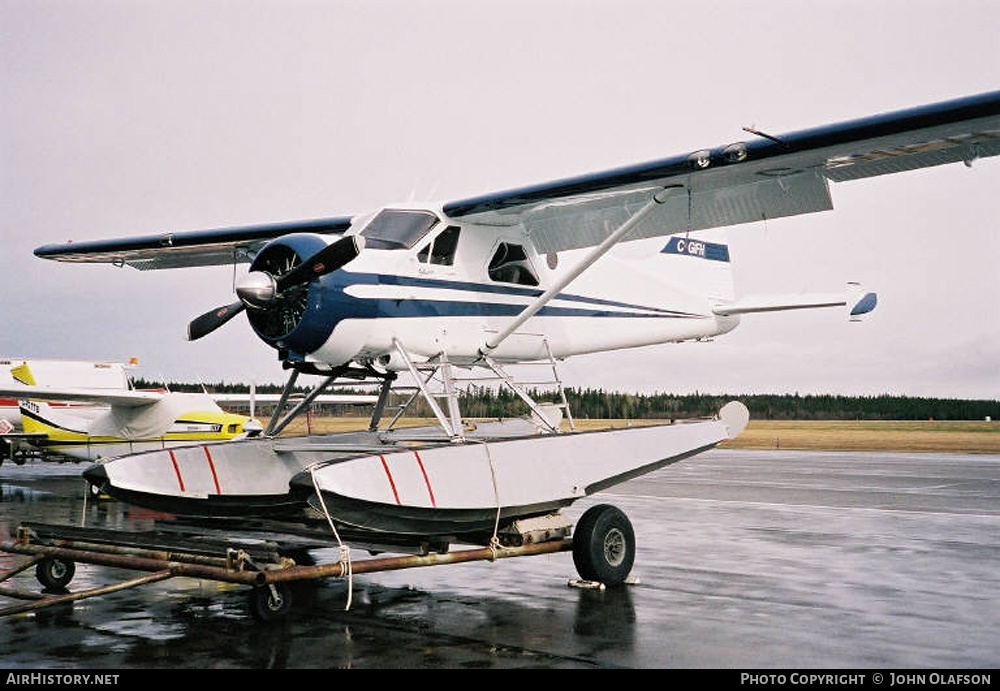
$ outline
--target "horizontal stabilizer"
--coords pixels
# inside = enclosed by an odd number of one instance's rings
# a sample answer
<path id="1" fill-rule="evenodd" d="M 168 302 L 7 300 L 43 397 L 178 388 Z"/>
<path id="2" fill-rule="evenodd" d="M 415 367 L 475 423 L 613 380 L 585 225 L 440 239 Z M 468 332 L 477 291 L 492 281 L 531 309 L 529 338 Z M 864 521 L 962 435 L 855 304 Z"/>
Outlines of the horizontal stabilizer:
<path id="1" fill-rule="evenodd" d="M 859 320 L 861 316 L 874 310 L 878 299 L 874 292 L 865 292 L 858 283 L 849 283 L 845 293 L 814 293 L 755 295 L 745 296 L 734 301 L 717 305 L 713 309 L 714 313 L 721 316 L 731 316 L 752 313 L 835 307 L 847 307 L 849 318 L 853 321 Z"/>

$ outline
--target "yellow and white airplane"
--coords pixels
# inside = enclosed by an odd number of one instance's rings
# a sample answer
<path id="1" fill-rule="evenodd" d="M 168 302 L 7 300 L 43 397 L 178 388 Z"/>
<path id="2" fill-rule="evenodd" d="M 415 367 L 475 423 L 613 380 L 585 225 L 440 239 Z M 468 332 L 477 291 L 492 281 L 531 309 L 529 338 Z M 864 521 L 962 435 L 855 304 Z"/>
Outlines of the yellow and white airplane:
<path id="1" fill-rule="evenodd" d="M 225 412 L 211 394 L 80 387 L 39 386 L 33 376 L 27 362 L 10 369 L 16 383 L 0 386 L 0 397 L 18 400 L 22 431 L 0 434 L 0 460 L 5 457 L 22 463 L 29 458 L 90 461 L 143 451 L 192 444 L 202 445 L 258 436 L 263 428 L 254 417 Z M 69 407 L 55 407 L 54 402 L 86 402 L 100 407 L 86 416 Z"/>
<path id="2" fill-rule="evenodd" d="M 132 388 L 130 370 L 138 365 L 137 358 L 132 358 L 127 361 L 10 357 L 0 357 L 0 388 L 10 385 L 16 386 L 20 382 L 11 370 L 26 364 L 37 385 L 109 390 L 119 390 Z M 0 435 L 15 431 L 21 431 L 21 416 L 17 399 L 0 395 Z M 107 406 L 87 401 L 52 401 L 51 405 L 60 408 L 65 408 L 82 417 L 92 417 L 106 410 Z"/>

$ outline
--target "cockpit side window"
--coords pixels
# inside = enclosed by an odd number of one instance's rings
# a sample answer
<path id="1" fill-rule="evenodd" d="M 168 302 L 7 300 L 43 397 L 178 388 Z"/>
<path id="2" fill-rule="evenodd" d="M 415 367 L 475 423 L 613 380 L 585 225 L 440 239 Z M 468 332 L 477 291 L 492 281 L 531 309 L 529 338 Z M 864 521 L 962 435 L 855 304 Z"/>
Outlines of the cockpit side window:
<path id="1" fill-rule="evenodd" d="M 425 211 L 399 210 L 386 209 L 381 211 L 372 219 L 361 233 L 365 238 L 367 247 L 378 249 L 411 249 L 439 220 L 435 214 Z"/>
<path id="2" fill-rule="evenodd" d="M 524 250 L 520 244 L 502 242 L 497 248 L 488 265 L 488 275 L 491 280 L 502 282 L 533 286 L 538 286 L 538 281 L 531 268 Z"/>
<path id="3" fill-rule="evenodd" d="M 434 239 L 417 253 L 418 262 L 450 266 L 454 264 L 454 259 L 460 232 L 460 228 L 456 226 L 449 226 Z"/>
<path id="4" fill-rule="evenodd" d="M 430 254 L 430 263 L 449 266 L 453 264 L 458 242 L 460 231 L 459 227 L 455 226 L 449 226 L 436 238 L 433 244 L 433 248 Z"/>

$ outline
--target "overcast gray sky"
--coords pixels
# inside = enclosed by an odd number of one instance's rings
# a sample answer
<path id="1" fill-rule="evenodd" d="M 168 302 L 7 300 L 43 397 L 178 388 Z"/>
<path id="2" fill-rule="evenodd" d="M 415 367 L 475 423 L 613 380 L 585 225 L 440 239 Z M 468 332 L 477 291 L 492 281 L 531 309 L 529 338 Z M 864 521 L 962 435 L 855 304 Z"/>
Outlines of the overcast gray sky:
<path id="1" fill-rule="evenodd" d="M 0 135 L 3 174 L 0 224 L 0 356 L 120 359 L 139 357 L 143 376 L 172 380 L 283 381 L 275 352 L 256 339 L 243 317 L 198 343 L 184 340 L 187 321 L 232 297 L 232 270 L 220 268 L 143 273 L 97 265 L 74 266 L 36 259 L 31 250 L 42 244 L 342 215 L 412 198 L 458 198 L 665 157 L 748 138 L 742 126 L 780 133 L 1000 88 L 1000 3 L 990 0 L 671 2 L 640 1 L 502 2 L 275 0 L 0 0 Z M 1000 398 L 1000 271 L 1000 160 L 994 159 L 834 186 L 835 211 L 734 228 L 729 238 L 741 292 L 839 289 L 845 280 L 860 280 L 879 294 L 879 308 L 863 323 L 851 324 L 831 311 L 747 316 L 737 331 L 706 344 L 669 345 L 569 360 L 562 372 L 566 384 L 651 392 L 900 394 L 968 398 Z"/>

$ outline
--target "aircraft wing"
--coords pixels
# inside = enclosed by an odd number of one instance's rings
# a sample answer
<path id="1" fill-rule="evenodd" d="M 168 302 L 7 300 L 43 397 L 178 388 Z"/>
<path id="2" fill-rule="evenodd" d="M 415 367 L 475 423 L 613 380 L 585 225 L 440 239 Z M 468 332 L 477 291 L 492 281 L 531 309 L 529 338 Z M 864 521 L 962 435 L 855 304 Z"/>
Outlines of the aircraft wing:
<path id="1" fill-rule="evenodd" d="M 163 399 L 163 394 L 152 391 L 147 391 L 104 389 L 70 388 L 18 385 L 0 386 L 0 396 L 20 400 L 77 401 L 126 407 L 148 406 Z"/>
<path id="2" fill-rule="evenodd" d="M 667 188 L 671 192 L 664 203 L 646 217 L 626 238 L 637 239 L 817 212 L 833 209 L 829 183 L 860 179 L 962 161 L 969 165 L 977 158 L 1000 155 L 1000 91 L 775 136 L 758 134 L 757 138 L 618 169 L 446 203 L 442 209 L 450 217 L 488 225 L 523 225 L 538 251 L 543 253 L 598 245 L 658 191 Z"/>
<path id="3" fill-rule="evenodd" d="M 597 246 L 656 194 L 660 204 L 630 231 L 627 239 L 639 239 L 823 211 L 833 209 L 829 183 L 860 179 L 962 161 L 970 165 L 974 159 L 1000 155 L 1000 90 L 780 135 L 756 133 L 747 141 L 693 151 L 645 163 L 446 203 L 442 207 L 447 217 L 483 225 L 523 225 L 540 253 Z M 142 270 L 246 262 L 268 240 L 292 232 L 344 233 L 350 226 L 351 216 L 258 226 L 144 236 L 136 238 L 47 245 L 34 250 L 37 256 L 61 261 L 127 264 Z"/>
<path id="4" fill-rule="evenodd" d="M 46 245 L 36 249 L 35 254 L 39 257 L 69 262 L 111 263 L 118 265 L 128 265 L 141 270 L 146 270 L 216 265 L 228 265 L 247 262 L 270 240 L 291 233 L 311 233 L 342 234 L 350 227 L 351 217 L 332 218 L 220 229 L 157 234 L 127 238 Z"/>

